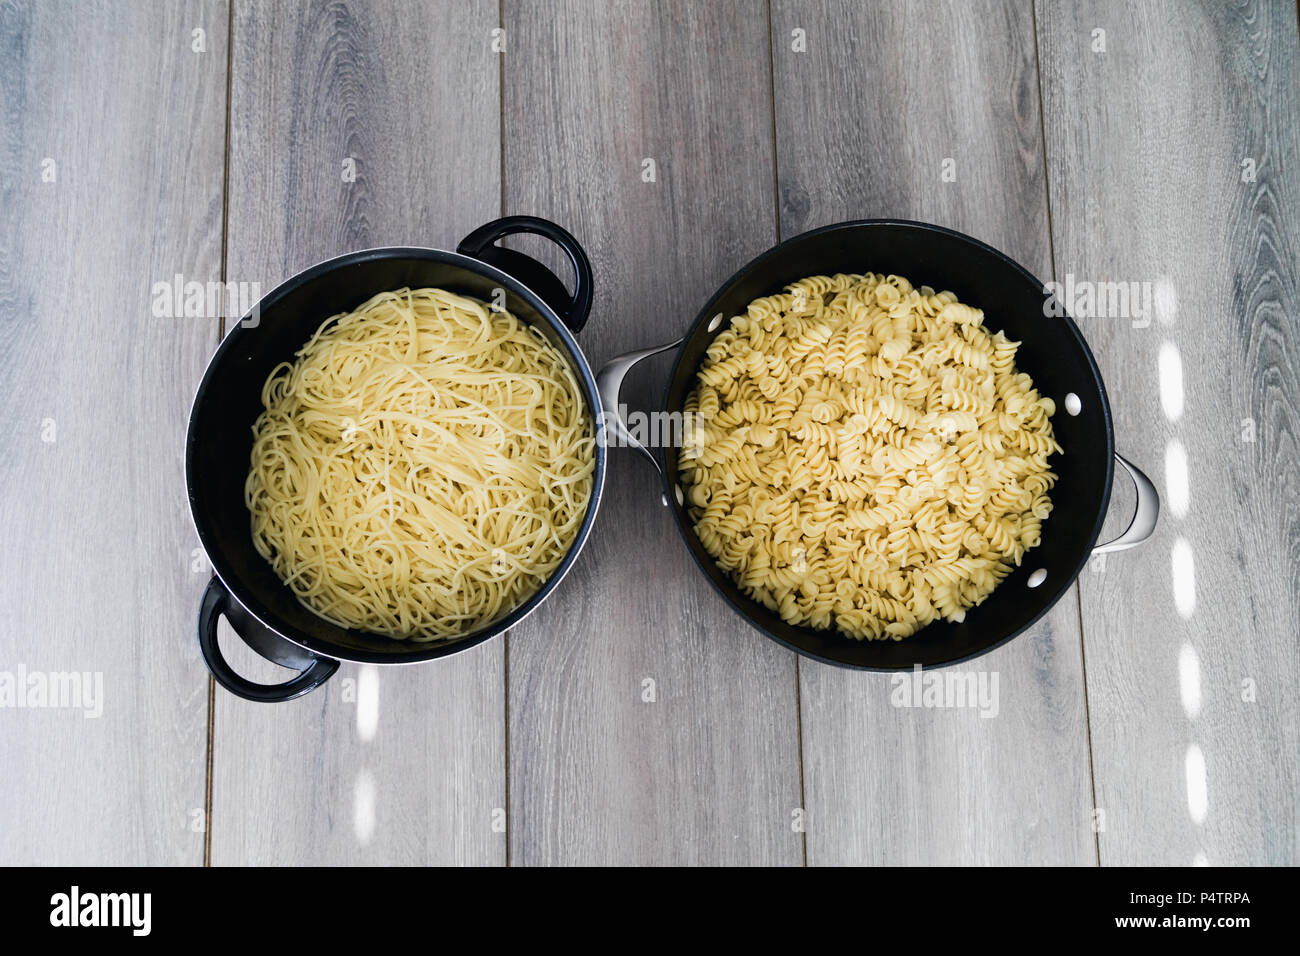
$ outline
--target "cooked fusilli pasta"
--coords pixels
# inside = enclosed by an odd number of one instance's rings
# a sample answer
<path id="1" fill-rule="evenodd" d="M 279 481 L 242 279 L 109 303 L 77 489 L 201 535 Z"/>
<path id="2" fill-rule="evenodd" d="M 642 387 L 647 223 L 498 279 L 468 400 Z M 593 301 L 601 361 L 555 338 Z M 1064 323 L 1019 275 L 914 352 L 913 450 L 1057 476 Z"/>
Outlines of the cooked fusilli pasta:
<path id="1" fill-rule="evenodd" d="M 678 459 L 683 490 L 698 539 L 745 594 L 796 625 L 836 629 L 853 638 L 900 640 L 938 618 L 959 622 L 1040 542 L 1054 481 L 1047 458 L 1061 452 L 1050 423 L 1056 405 L 1015 368 L 1016 343 L 983 327 L 983 312 L 929 287 L 914 288 L 904 277 L 870 274 L 809 277 L 753 303 L 711 342 L 685 409 L 699 416 Z"/>

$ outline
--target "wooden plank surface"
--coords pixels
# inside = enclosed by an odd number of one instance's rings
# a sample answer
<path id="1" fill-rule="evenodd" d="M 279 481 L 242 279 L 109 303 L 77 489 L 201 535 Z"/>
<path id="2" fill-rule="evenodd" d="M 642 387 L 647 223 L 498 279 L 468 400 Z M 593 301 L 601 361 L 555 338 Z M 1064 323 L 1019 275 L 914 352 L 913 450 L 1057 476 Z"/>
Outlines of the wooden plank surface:
<path id="1" fill-rule="evenodd" d="M 12 696 L 0 711 L 0 863 L 124 865 L 202 863 L 208 680 L 193 638 L 194 613 L 207 576 L 192 568 L 195 535 L 186 508 L 181 450 L 190 397 L 219 331 L 216 318 L 155 315 L 153 283 L 219 277 L 227 16 L 224 2 L 158 2 L 126 4 L 0 4 L 0 355 L 5 410 L 0 419 L 0 527 L 11 546 L 0 550 L 0 681 L 16 681 L 25 703 L 37 704 L 36 687 L 60 673 L 84 675 L 57 702 L 74 706 L 15 709 Z M 204 30 L 204 53 L 193 50 L 193 30 Z"/>
<path id="2" fill-rule="evenodd" d="M 501 214 L 499 64 L 489 45 L 499 16 L 496 3 L 386 3 L 237 4 L 234 21 L 228 270 L 232 281 L 262 281 L 265 290 L 323 258 L 376 245 L 424 245 L 451 249 L 472 228 Z M 345 664 L 327 686 L 298 701 L 270 706 L 246 702 L 218 689 L 215 717 L 212 863 L 220 864 L 484 864 L 505 862 L 504 810 L 505 776 L 503 641 L 498 640 L 444 660 L 410 667 L 365 668 Z M 286 672 L 257 660 L 232 637 L 222 642 L 244 674 L 263 680 L 283 680 Z M 351 159 L 355 182 L 343 175 Z"/>
<path id="3" fill-rule="evenodd" d="M 858 4 L 773 0 L 771 18 L 782 238 L 825 224 L 853 218 L 898 217 L 925 220 L 959 229 L 1002 249 L 1041 277 L 1050 269 L 1048 215 L 1042 165 L 1032 10 L 1012 0 L 931 4 L 922 13 L 911 3 Z M 1095 864 L 1083 681 L 1077 601 L 1072 591 L 1034 629 L 962 669 L 999 674 L 997 717 L 982 717 L 979 710 L 906 709 L 890 706 L 891 676 L 852 672 L 800 661 L 808 864 Z"/>
<path id="4" fill-rule="evenodd" d="M 263 4 L 209 0 L 86 4 L 0 1 L 0 379 L 6 386 L 0 429 L 0 529 L 23 546 L 0 553 L 0 679 L 88 672 L 82 706 L 0 708 L 0 863 L 201 864 L 205 855 L 206 752 L 213 751 L 209 856 L 214 864 L 873 863 L 1300 863 L 1300 506 L 1300 331 L 1300 53 L 1295 4 L 938 2 L 771 0 L 645 4 L 588 0 Z M 999 673 L 999 715 L 890 707 L 890 679 L 797 661 L 727 610 L 687 557 L 648 462 L 614 449 L 603 509 L 583 556 L 558 593 L 508 637 L 442 662 L 404 668 L 344 668 L 324 689 L 288 705 L 256 705 L 210 689 L 192 634 L 206 573 L 185 505 L 181 444 L 192 392 L 219 337 L 220 318 L 155 315 L 155 283 L 221 278 L 244 282 L 272 286 L 324 257 L 383 243 L 451 246 L 502 209 L 551 217 L 578 234 L 597 267 L 596 308 L 581 341 L 594 367 L 620 352 L 676 338 L 720 281 L 778 239 L 846 217 L 903 215 L 956 227 L 1003 249 L 1045 279 L 1136 283 L 1143 314 L 1077 316 L 1105 374 L 1119 448 L 1156 479 L 1166 506 L 1155 540 L 1093 568 L 1040 625 L 967 668 Z M 660 400 L 667 361 L 638 369 L 624 397 L 634 409 Z M 254 679 L 284 679 L 225 631 L 222 648 Z M 1109 527 L 1122 526 L 1133 496 L 1119 477 Z M 227 55 L 232 58 L 227 178 Z"/>
<path id="5" fill-rule="evenodd" d="M 1106 379 L 1119 449 L 1146 466 L 1165 498 L 1161 526 L 1147 547 L 1110 557 L 1104 571 L 1082 577 L 1082 604 L 1098 805 L 1107 813 L 1099 845 L 1102 864 L 1292 864 L 1300 861 L 1297 832 L 1300 779 L 1300 650 L 1300 475 L 1297 471 L 1300 241 L 1300 65 L 1295 4 L 1090 3 L 1037 5 L 1057 273 L 1084 282 L 1136 282 L 1149 315 L 1100 315 L 1081 321 Z"/>
<path id="6" fill-rule="evenodd" d="M 713 593 L 680 540 L 649 463 L 627 450 L 614 449 L 601 513 L 579 562 L 560 590 L 508 638 L 511 863 L 741 863 L 800 864 L 803 840 L 790 824 L 800 800 L 794 657 L 752 630 Z M 716 286 L 775 240 L 766 22 L 762 2 L 639 4 L 506 2 L 504 84 L 507 210 L 551 217 L 574 232 L 593 257 L 598 281 L 592 320 L 579 339 L 595 366 L 622 352 L 679 337 Z M 666 369 L 663 362 L 638 372 L 624 395 L 631 408 L 647 408 L 661 396 Z"/>

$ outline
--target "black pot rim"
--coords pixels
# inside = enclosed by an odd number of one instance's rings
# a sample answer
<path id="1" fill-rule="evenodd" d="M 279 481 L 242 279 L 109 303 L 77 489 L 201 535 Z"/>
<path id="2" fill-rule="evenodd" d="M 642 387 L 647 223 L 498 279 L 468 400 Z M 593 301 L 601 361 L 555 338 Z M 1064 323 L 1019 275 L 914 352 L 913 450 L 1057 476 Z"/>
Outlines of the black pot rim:
<path id="1" fill-rule="evenodd" d="M 733 284 L 798 243 L 828 233 L 880 226 L 901 227 L 945 235 L 1001 260 L 1041 291 L 1046 286 L 1016 260 L 991 245 L 959 231 L 931 223 L 897 218 L 873 218 L 842 221 L 809 230 L 784 240 L 753 258 L 721 284 L 703 306 L 678 346 L 661 404 L 668 411 L 668 397 L 678 376 L 687 347 L 701 326 L 717 314 L 714 305 Z M 1030 628 L 1049 613 L 1075 583 L 1090 557 L 1106 518 L 1113 484 L 1115 451 L 1112 414 L 1103 379 L 1092 352 L 1072 317 L 1062 310 L 1063 327 L 1082 351 L 1102 399 L 1101 408 L 1106 434 L 1105 486 L 1097 515 L 1085 543 L 1079 546 L 1079 556 L 1071 572 L 1040 611 L 1022 625 L 976 651 L 925 665 L 928 669 L 957 665 L 983 656 L 1001 647 Z M 709 569 L 691 545 L 692 532 L 678 508 L 671 508 L 676 526 L 686 548 L 710 585 L 738 615 L 759 633 L 805 658 L 848 670 L 888 673 L 899 673 L 899 667 L 856 663 L 816 653 L 794 643 L 762 626 L 744 606 L 714 580 Z M 673 502 L 676 492 L 675 476 L 669 470 L 666 451 L 660 448 L 656 452 L 666 501 Z"/>
<path id="2" fill-rule="evenodd" d="M 193 478 L 197 448 L 194 433 L 196 413 L 216 374 L 215 369 L 238 336 L 249 332 L 240 319 L 224 336 L 210 357 L 194 396 L 187 425 L 184 459 L 188 505 L 191 521 L 213 571 L 234 600 L 271 633 L 317 657 L 349 662 L 393 666 L 423 663 L 471 649 L 516 626 L 542 604 L 574 566 L 592 530 L 601 503 L 607 471 L 607 449 L 596 441 L 592 494 L 579 533 L 560 566 L 533 596 L 502 618 L 466 637 L 425 643 L 403 642 L 416 649 L 399 655 L 355 649 L 323 642 L 278 623 L 268 609 L 245 588 L 213 545 L 212 537 L 197 511 Z M 421 246 L 386 246 L 359 250 L 327 259 L 289 277 L 260 300 L 255 309 L 266 314 L 284 297 L 302 285 L 335 269 L 375 260 L 399 258 L 425 259 L 456 265 L 489 278 L 528 301 L 548 322 L 577 360 L 575 372 L 591 406 L 593 434 L 597 435 L 603 410 L 591 365 L 572 331 L 543 299 L 514 277 L 487 262 L 456 252 Z M 372 640 L 396 640 L 383 636 L 357 631 Z"/>

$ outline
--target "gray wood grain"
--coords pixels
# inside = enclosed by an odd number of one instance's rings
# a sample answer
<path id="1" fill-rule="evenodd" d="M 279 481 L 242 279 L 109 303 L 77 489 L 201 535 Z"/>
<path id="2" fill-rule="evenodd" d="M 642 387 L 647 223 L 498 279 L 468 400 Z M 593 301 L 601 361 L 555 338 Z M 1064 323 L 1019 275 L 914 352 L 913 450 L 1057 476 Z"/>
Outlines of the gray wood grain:
<path id="1" fill-rule="evenodd" d="M 771 17 L 782 238 L 841 219 L 903 216 L 961 229 L 1007 252 L 1040 276 L 1051 268 L 1031 9 L 1016 2 L 856 4 L 774 0 Z M 800 661 L 808 864 L 1095 864 L 1081 650 L 1076 596 L 1072 591 L 1033 630 L 961 669 L 999 674 L 998 716 L 985 719 L 977 709 L 932 710 L 891 707 L 891 676 L 846 671 Z M 943 181 L 945 160 L 954 162 L 955 181 Z M 803 31 L 807 51 L 796 52 L 796 31 Z"/>
<path id="2" fill-rule="evenodd" d="M 208 575 L 192 567 L 195 538 L 186 507 L 181 450 L 190 397 L 219 331 L 215 317 L 165 317 L 152 312 L 153 283 L 219 278 L 227 16 L 224 2 L 130 4 L 0 3 L 0 380 L 5 398 L 0 424 L 0 529 L 9 545 L 0 551 L 0 674 L 21 680 L 22 672 L 87 674 L 61 708 L 0 709 L 0 864 L 202 864 L 203 824 L 208 681 L 193 638 L 194 613 Z M 191 50 L 195 29 L 206 30 L 206 53 Z"/>
<path id="3" fill-rule="evenodd" d="M 0 0 L 0 483 L 0 530 L 21 546 L 0 552 L 0 674 L 101 673 L 103 709 L 0 707 L 0 864 L 201 864 L 210 686 L 193 640 L 194 616 L 207 575 L 186 509 L 181 448 L 190 399 L 219 334 L 219 318 L 154 316 L 153 283 L 220 278 L 224 219 L 228 278 L 270 287 L 338 252 L 390 243 L 445 246 L 504 211 L 549 216 L 577 233 L 597 265 L 597 308 L 581 340 L 592 362 L 677 337 L 720 281 L 779 238 L 851 216 L 905 216 L 951 225 L 1000 247 L 1045 278 L 1150 283 L 1151 318 L 1077 316 L 1106 377 L 1119 449 L 1149 471 L 1166 500 L 1156 539 L 1089 572 L 1042 624 L 968 668 L 1000 674 L 999 716 L 890 707 L 890 679 L 799 662 L 732 614 L 693 568 L 646 461 L 614 449 L 603 510 L 578 566 L 547 605 L 506 638 L 442 662 L 404 668 L 344 668 L 325 689 L 285 706 L 251 704 L 215 691 L 210 849 L 214 864 L 447 863 L 1299 863 L 1300 818 L 1300 447 L 1300 48 L 1294 4 L 932 2 L 867 4 L 797 0 L 607 4 L 596 0 L 267 4 L 202 0 L 83 4 Z M 659 400 L 667 363 L 639 369 L 624 398 L 636 409 Z M 269 682 L 285 677 L 223 630 L 223 647 L 238 670 Z M 1119 478 L 1108 527 L 1123 526 L 1133 495 Z M 227 54 L 232 53 L 227 214 L 224 218 Z M 1186 453 L 1189 495 L 1181 504 L 1177 449 Z M 506 55 L 490 46 L 503 23 Z"/>
<path id="4" fill-rule="evenodd" d="M 800 799 L 794 657 L 749 628 L 713 593 L 680 540 L 650 465 L 630 451 L 613 449 L 603 508 L 579 562 L 556 596 L 508 637 L 511 863 L 598 863 L 801 863 L 802 839 L 790 826 Z M 679 336 L 717 285 L 775 239 L 766 22 L 762 2 L 639 4 L 507 2 L 503 8 L 509 48 L 504 67 L 507 211 L 549 216 L 572 230 L 592 255 L 598 276 L 593 317 L 580 338 L 592 362 Z M 647 408 L 663 394 L 663 362 L 637 373 L 625 396 L 631 408 Z M 642 181 L 646 158 L 655 162 L 655 182 Z M 655 702 L 643 701 L 647 679 L 654 682 Z"/>
<path id="5" fill-rule="evenodd" d="M 499 17 L 496 3 L 486 0 L 472 4 L 399 2 L 237 5 L 234 23 L 228 270 L 233 281 L 261 281 L 265 289 L 323 258 L 370 246 L 394 244 L 452 248 L 466 232 L 501 213 L 499 64 L 489 45 Z M 346 664 L 323 689 L 292 703 L 269 706 L 246 702 L 218 689 L 215 717 L 212 863 L 383 864 L 505 863 L 506 834 L 494 828 L 494 809 L 504 824 L 505 774 L 503 642 L 499 640 L 444 660 L 416 666 L 364 670 Z M 222 643 L 238 668 L 257 680 L 284 680 L 286 672 L 257 660 L 232 637 Z M 344 161 L 355 161 L 356 182 L 344 181 Z"/>
<path id="6" fill-rule="evenodd" d="M 1107 813 L 1099 847 L 1103 864 L 1297 864 L 1298 794 L 1300 790 L 1300 650 L 1300 475 L 1297 471 L 1300 242 L 1300 48 L 1294 4 L 1086 3 L 1074 5 L 1040 4 L 1037 9 L 1057 272 L 1080 281 L 1149 283 L 1153 300 L 1163 282 L 1165 307 L 1149 318 L 1098 317 L 1080 320 L 1107 382 L 1119 448 L 1147 468 L 1165 497 L 1161 524 L 1148 546 L 1109 558 L 1105 570 L 1080 579 L 1098 804 Z M 1175 575 L 1193 584 L 1180 603 Z M 1179 554 L 1190 557 L 1191 574 L 1177 572 Z M 1181 389 L 1172 387 L 1174 358 L 1181 366 Z M 1255 684 L 1254 702 L 1245 699 L 1243 681 Z M 1105 52 L 1094 51 L 1098 30 L 1104 30 Z M 1176 493 L 1185 472 L 1188 495 Z"/>

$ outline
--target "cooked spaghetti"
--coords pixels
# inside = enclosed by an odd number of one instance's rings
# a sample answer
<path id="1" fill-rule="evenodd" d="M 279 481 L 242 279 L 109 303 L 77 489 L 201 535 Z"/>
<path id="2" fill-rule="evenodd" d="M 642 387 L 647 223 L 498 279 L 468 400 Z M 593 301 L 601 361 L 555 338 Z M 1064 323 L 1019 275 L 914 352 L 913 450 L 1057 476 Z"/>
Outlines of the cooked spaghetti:
<path id="1" fill-rule="evenodd" d="M 531 597 L 564 560 L 581 527 L 593 489 L 595 438 L 583 394 L 563 353 L 515 315 L 438 288 L 381 292 L 354 311 L 327 319 L 292 361 L 275 367 L 264 385 L 245 490 L 255 546 L 304 605 L 331 622 L 399 639 L 438 640 L 467 634 L 502 617 Z"/>

